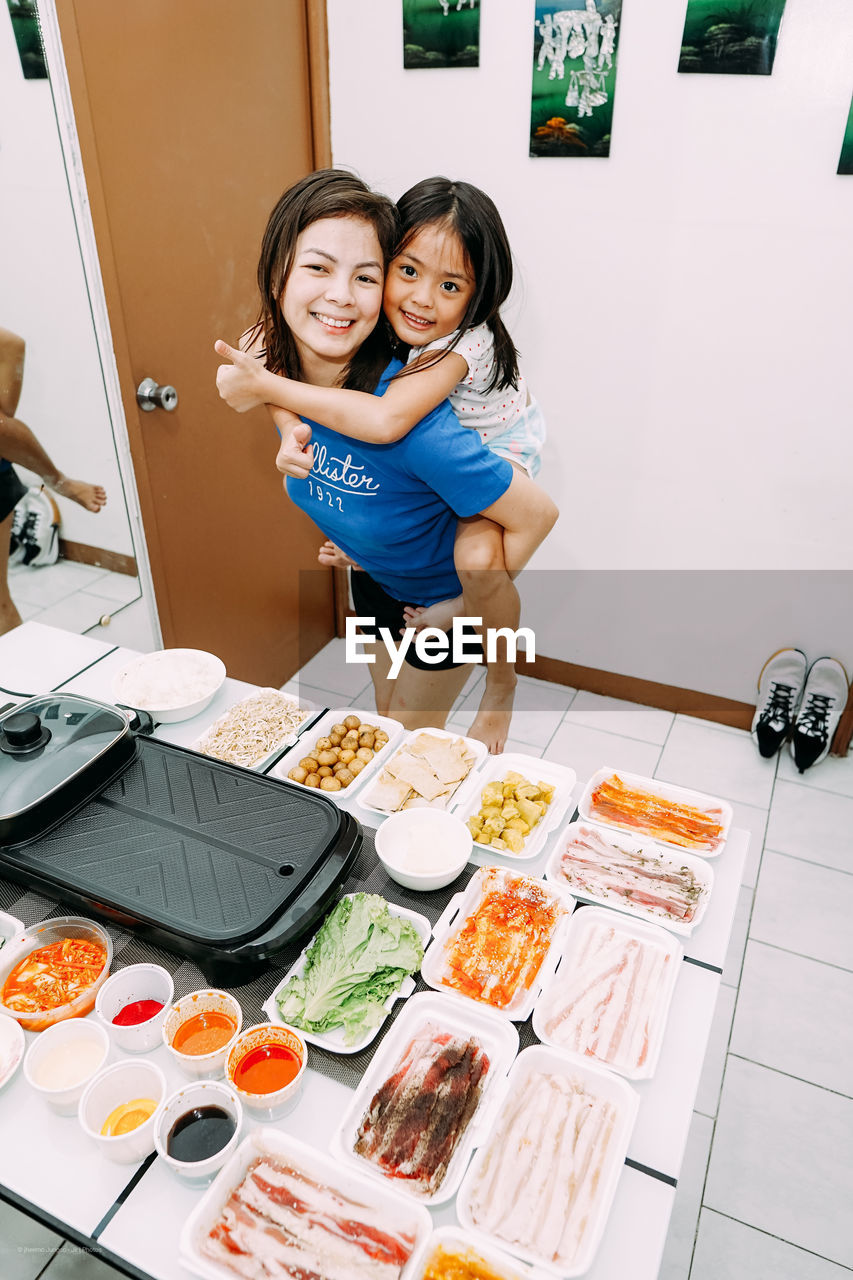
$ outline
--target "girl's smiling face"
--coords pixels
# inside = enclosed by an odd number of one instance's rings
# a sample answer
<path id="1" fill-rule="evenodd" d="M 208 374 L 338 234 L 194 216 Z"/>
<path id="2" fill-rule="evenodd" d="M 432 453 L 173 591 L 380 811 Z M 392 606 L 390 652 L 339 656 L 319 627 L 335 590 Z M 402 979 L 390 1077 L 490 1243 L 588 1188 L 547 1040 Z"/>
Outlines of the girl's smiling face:
<path id="1" fill-rule="evenodd" d="M 304 378 L 319 385 L 332 385 L 376 325 L 381 310 L 383 277 L 382 251 L 374 228 L 366 221 L 346 216 L 315 221 L 298 235 L 291 267 L 279 299 L 282 317 L 295 340 Z"/>
<path id="2" fill-rule="evenodd" d="M 475 280 L 462 243 L 455 231 L 443 224 L 429 224 L 416 232 L 390 264 L 384 294 L 384 311 L 398 338 L 407 345 L 418 347 L 451 334 L 459 328 L 475 288 Z"/>

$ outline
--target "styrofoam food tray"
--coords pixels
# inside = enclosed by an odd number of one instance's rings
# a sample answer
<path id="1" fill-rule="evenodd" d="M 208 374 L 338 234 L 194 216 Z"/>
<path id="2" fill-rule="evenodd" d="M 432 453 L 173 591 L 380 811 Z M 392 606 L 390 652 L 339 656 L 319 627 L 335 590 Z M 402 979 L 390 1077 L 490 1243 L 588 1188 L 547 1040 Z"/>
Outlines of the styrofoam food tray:
<path id="1" fill-rule="evenodd" d="M 0 950 L 19 934 L 24 931 L 24 926 L 22 921 L 15 917 L 0 910 Z"/>
<path id="2" fill-rule="evenodd" d="M 470 1002 L 459 997 L 429 992 L 413 995 L 383 1042 L 365 1073 L 333 1137 L 331 1149 L 334 1155 L 373 1178 L 397 1188 L 425 1205 L 441 1204 L 456 1193 L 480 1133 L 488 1125 L 492 1100 L 499 1097 L 499 1085 L 506 1075 L 518 1051 L 518 1033 L 511 1023 L 487 1007 L 472 1008 Z M 474 1036 L 488 1057 L 489 1065 L 478 1105 L 454 1151 L 441 1184 L 433 1195 L 422 1194 L 414 1185 L 386 1174 L 371 1160 L 356 1153 L 354 1147 L 362 1119 L 375 1093 L 394 1071 L 414 1036 L 429 1022 L 444 1030 L 466 1038 Z"/>
<path id="3" fill-rule="evenodd" d="M 11 1017 L 0 1013 L 0 1089 L 10 1080 L 15 1074 L 23 1058 L 26 1045 L 24 1032 L 19 1022 Z"/>
<path id="4" fill-rule="evenodd" d="M 683 948 L 670 932 L 656 925 L 642 921 L 634 921 L 607 908 L 591 906 L 577 909 L 571 918 L 564 944 L 548 974 L 533 1014 L 533 1028 L 539 1040 L 582 1062 L 594 1061 L 629 1079 L 644 1079 L 653 1076 L 659 1058 L 671 1002 L 683 955 Z M 568 972 L 579 973 L 583 982 L 583 962 L 580 957 L 588 932 L 597 922 L 611 928 L 626 941 L 634 940 L 663 951 L 665 959 L 656 989 L 653 993 L 646 1024 L 647 1049 L 645 1062 L 639 1066 L 620 1065 L 608 1058 L 607 1053 L 571 1048 L 545 1029 L 551 1012 L 561 1007 L 560 993 Z M 603 985 L 614 994 L 619 974 L 606 973 L 602 977 Z M 588 1010 L 588 1016 L 595 1017 L 602 1004 L 611 1002 L 602 996 Z"/>
<path id="5" fill-rule="evenodd" d="M 596 823 L 575 821 L 567 824 L 559 833 L 543 875 L 546 881 L 560 884 L 577 899 L 608 907 L 627 915 L 654 923 L 682 936 L 689 936 L 700 923 L 707 908 L 714 882 L 714 873 L 710 863 L 699 857 L 665 848 L 648 839 L 636 838 Z M 620 850 L 643 855 L 645 859 L 656 859 L 662 869 L 686 867 L 691 870 L 701 889 L 692 920 L 687 921 L 668 918 L 653 906 L 630 901 L 623 896 L 606 892 L 596 894 L 569 880 L 560 868 L 562 854 L 577 832 L 589 829 L 615 850 Z"/>
<path id="6" fill-rule="evenodd" d="M 433 939 L 426 951 L 421 968 L 421 975 L 425 983 L 437 991 L 448 992 L 478 1007 L 486 1007 L 513 1021 L 524 1022 L 533 1010 L 549 966 L 549 959 L 561 947 L 575 901 L 564 888 L 554 882 L 550 884 L 524 875 L 523 871 L 508 867 L 488 866 L 479 869 L 470 880 L 465 890 L 453 896 L 439 919 L 433 927 Z M 482 900 L 485 886 L 490 882 L 493 874 L 498 885 L 503 886 L 513 879 L 533 879 L 551 899 L 559 902 L 565 909 L 564 914 L 557 920 L 550 943 L 538 972 L 529 987 L 520 989 L 511 1003 L 501 1009 L 462 994 L 445 982 L 442 973 L 446 948 L 462 929 L 468 917 L 476 911 Z"/>
<path id="7" fill-rule="evenodd" d="M 504 858 L 513 864 L 533 859 L 540 853 L 549 834 L 563 819 L 568 808 L 576 781 L 575 770 L 539 758 L 518 753 L 506 753 L 490 757 L 478 772 L 475 791 L 454 804 L 451 812 L 464 821 L 480 812 L 482 791 L 488 783 L 499 780 L 503 781 L 511 770 L 517 772 L 534 784 L 540 780 L 555 787 L 555 792 L 544 816 L 525 839 L 523 850 L 519 853 L 494 849 L 487 844 L 474 839 L 475 850 L 496 858 Z"/>
<path id="8" fill-rule="evenodd" d="M 587 784 L 578 804 L 580 818 L 633 835 L 646 836 L 660 846 L 706 858 L 717 857 L 724 849 L 733 818 L 732 807 L 727 801 L 702 793 L 644 776 L 632 774 L 604 766 L 594 774 Z M 716 849 L 687 849 L 681 845 L 647 833 L 639 826 L 618 822 L 594 814 L 591 809 L 591 796 L 596 787 L 606 779 L 615 775 L 630 786 L 644 790 L 667 801 L 687 804 L 711 813 L 718 810 L 723 831 Z"/>
<path id="9" fill-rule="evenodd" d="M 369 1031 L 353 1045 L 345 1045 L 344 1040 L 344 1028 L 339 1027 L 322 1034 L 316 1034 L 301 1028 L 295 1028 L 305 1041 L 335 1053 L 348 1054 L 358 1053 L 374 1040 L 384 1022 L 384 1018 L 376 1027 Z M 275 998 L 292 976 L 300 976 L 304 970 L 307 951 L 314 941 L 315 933 L 292 966 L 287 972 L 262 1007 L 267 1014 L 270 1022 L 280 1025 L 288 1025 L 281 1015 Z M 390 914 L 406 919 L 413 924 L 425 948 L 430 939 L 432 927 L 427 917 L 386 900 Z M 396 1001 L 410 996 L 415 991 L 415 982 L 411 976 L 406 976 L 398 990 L 390 995 L 385 1002 L 386 1018 Z M 343 895 L 352 898 L 354 894 Z"/>
<path id="10" fill-rule="evenodd" d="M 342 721 L 345 716 L 356 715 L 361 721 L 382 729 L 388 734 L 388 742 L 374 757 L 346 788 L 336 791 L 322 791 L 323 795 L 335 801 L 341 801 L 347 799 L 360 789 L 363 783 L 377 772 L 385 758 L 389 759 L 392 749 L 403 730 L 403 725 L 399 721 L 355 708 L 340 708 L 326 712 L 308 730 L 302 734 L 294 745 L 287 750 L 270 770 L 268 774 L 306 790 L 315 790 L 288 778 L 288 772 L 304 757 L 311 754 L 310 748 L 322 737 L 327 736 L 332 726 Z"/>
<path id="11" fill-rule="evenodd" d="M 475 758 L 468 775 L 460 782 L 445 806 L 432 806 L 452 811 L 455 805 L 463 803 L 476 784 L 479 769 L 488 756 L 487 748 L 483 742 L 441 729 L 429 728 L 422 728 L 411 731 L 395 744 L 394 751 L 382 762 L 383 766 L 388 765 L 395 755 L 421 734 L 426 734 L 451 740 L 461 739 L 474 754 Z M 358 801 L 363 808 L 384 818 L 392 811 L 376 808 L 370 801 L 370 794 L 377 777 L 383 772 L 381 767 L 374 776 L 371 786 L 365 788 Z"/>
<path id="12" fill-rule="evenodd" d="M 278 693 L 306 713 L 302 722 L 291 733 L 284 735 L 276 745 L 248 765 L 238 766 L 259 770 L 276 757 L 285 747 L 289 747 L 296 743 L 303 727 L 317 711 L 316 705 L 304 699 L 298 699 L 280 690 L 267 687 L 259 687 L 255 692 L 237 701 L 207 727 L 203 733 L 192 743 L 191 749 L 200 752 L 202 743 L 225 723 L 226 719 L 232 715 L 235 709 L 264 693 Z M 215 760 L 219 757 L 209 757 Z"/>
<path id="13" fill-rule="evenodd" d="M 254 1160 L 261 1156 L 285 1161 L 332 1190 L 342 1193 L 365 1205 L 372 1222 L 378 1213 L 391 1229 L 414 1235 L 413 1251 L 401 1274 L 401 1280 L 410 1280 L 414 1258 L 431 1230 L 431 1220 L 428 1210 L 388 1186 L 377 1186 L 375 1182 L 341 1166 L 330 1157 L 278 1129 L 266 1126 L 252 1132 L 245 1138 L 191 1212 L 182 1229 L 179 1242 L 180 1261 L 191 1272 L 207 1280 L 233 1280 L 234 1272 L 201 1255 L 200 1244 L 215 1224 L 233 1189 L 240 1184 Z"/>
<path id="14" fill-rule="evenodd" d="M 435 1251 L 440 1247 L 467 1260 L 469 1254 L 473 1255 L 472 1262 L 482 1260 L 498 1280 L 531 1280 L 536 1274 L 530 1267 L 513 1259 L 494 1245 L 487 1236 L 477 1238 L 468 1234 L 456 1225 L 436 1228 L 419 1250 L 413 1265 L 412 1280 L 422 1280 Z"/>
<path id="15" fill-rule="evenodd" d="M 582 1275 L 591 1265 L 600 1242 L 616 1190 L 639 1106 L 639 1095 L 625 1080 L 595 1064 L 581 1064 L 555 1048 L 537 1044 L 522 1051 L 510 1071 L 503 1106 L 493 1121 L 489 1134 L 478 1150 L 464 1178 L 457 1198 L 456 1209 L 459 1222 L 476 1239 L 494 1240 L 497 1245 L 527 1262 L 567 1279 Z M 576 1257 L 568 1263 L 555 1260 L 494 1235 L 481 1231 L 474 1222 L 471 1212 L 471 1196 L 480 1170 L 484 1164 L 506 1108 L 524 1090 L 533 1071 L 581 1079 L 586 1089 L 615 1106 L 616 1118 L 600 1173 L 597 1195 Z"/>

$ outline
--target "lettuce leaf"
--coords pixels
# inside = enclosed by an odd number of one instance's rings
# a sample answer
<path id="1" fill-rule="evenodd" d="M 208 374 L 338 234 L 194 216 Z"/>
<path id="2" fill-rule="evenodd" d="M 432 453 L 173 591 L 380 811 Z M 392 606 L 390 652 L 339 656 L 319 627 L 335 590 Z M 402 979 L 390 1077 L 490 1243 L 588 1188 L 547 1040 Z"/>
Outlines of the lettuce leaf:
<path id="1" fill-rule="evenodd" d="M 423 957 L 423 945 L 412 923 L 392 914 L 380 895 L 360 893 L 342 899 L 326 919 L 307 950 L 303 974 L 291 977 L 276 998 L 282 1019 L 293 1026 L 319 1034 L 343 1026 L 347 1046 L 354 1043 L 383 1020 L 386 997 L 397 991 L 406 977 L 418 969 Z"/>

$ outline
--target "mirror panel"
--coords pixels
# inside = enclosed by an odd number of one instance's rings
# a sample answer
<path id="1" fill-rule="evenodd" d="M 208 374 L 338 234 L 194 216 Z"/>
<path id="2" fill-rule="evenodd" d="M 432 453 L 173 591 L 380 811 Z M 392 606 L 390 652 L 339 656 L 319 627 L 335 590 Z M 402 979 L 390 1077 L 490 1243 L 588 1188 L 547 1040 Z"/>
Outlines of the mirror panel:
<path id="1" fill-rule="evenodd" d="M 60 515 L 58 561 L 52 564 L 24 564 L 33 552 L 18 548 L 9 569 L 9 589 L 22 617 L 79 632 L 90 630 L 105 616 L 113 616 L 140 597 L 133 532 L 117 452 L 50 81 L 25 74 L 14 30 L 34 7 L 29 0 L 10 0 L 0 8 L 0 188 L 4 192 L 0 244 L 0 278 L 4 279 L 0 326 L 19 335 L 26 344 L 23 380 L 16 416 L 33 431 L 50 458 L 66 476 L 104 487 L 108 503 L 95 515 L 67 497 L 53 494 Z M 40 477 L 17 465 L 23 484 L 37 486 Z M 18 533 L 27 516 L 23 502 L 17 519 Z"/>

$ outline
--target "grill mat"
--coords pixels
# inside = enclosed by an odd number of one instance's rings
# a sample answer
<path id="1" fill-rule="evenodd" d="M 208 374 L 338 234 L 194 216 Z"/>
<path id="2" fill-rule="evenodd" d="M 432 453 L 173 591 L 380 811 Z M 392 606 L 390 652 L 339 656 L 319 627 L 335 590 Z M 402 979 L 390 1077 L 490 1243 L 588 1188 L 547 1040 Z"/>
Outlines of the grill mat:
<path id="1" fill-rule="evenodd" d="M 211 948 L 236 948 L 269 930 L 285 911 L 298 916 L 300 899 L 339 844 L 352 843 L 354 823 L 326 798 L 154 739 L 139 738 L 137 758 L 117 780 L 51 832 L 30 844 L 2 849 L 0 863 L 4 873 L 58 897 L 87 903 L 120 921 L 124 916 L 152 929 L 153 937 L 177 936 Z"/>

